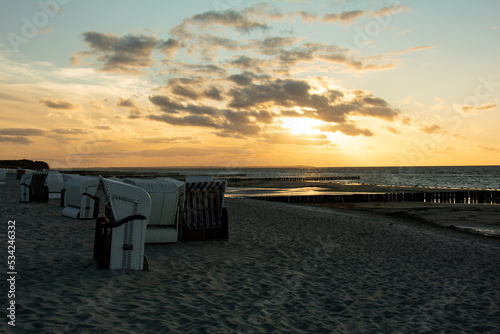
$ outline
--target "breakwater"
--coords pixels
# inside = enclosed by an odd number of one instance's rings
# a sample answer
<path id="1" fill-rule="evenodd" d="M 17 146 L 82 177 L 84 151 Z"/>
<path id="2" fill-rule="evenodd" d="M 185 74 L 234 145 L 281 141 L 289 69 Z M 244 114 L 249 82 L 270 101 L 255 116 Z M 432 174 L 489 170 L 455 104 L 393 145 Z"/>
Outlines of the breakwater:
<path id="1" fill-rule="evenodd" d="M 347 180 L 345 181 L 354 180 L 359 180 L 361 176 L 319 176 L 315 177 L 219 177 L 229 182 L 248 181 L 334 181 Z"/>
<path id="2" fill-rule="evenodd" d="M 274 196 L 253 196 L 252 199 L 293 203 L 338 203 L 361 202 L 414 202 L 435 203 L 490 204 L 500 204 L 500 191 L 496 190 L 465 190 L 463 191 L 450 191 L 428 192 L 382 193 L 366 193 L 339 195 L 340 194 L 310 195 L 294 195 L 288 196 L 284 195 Z"/>

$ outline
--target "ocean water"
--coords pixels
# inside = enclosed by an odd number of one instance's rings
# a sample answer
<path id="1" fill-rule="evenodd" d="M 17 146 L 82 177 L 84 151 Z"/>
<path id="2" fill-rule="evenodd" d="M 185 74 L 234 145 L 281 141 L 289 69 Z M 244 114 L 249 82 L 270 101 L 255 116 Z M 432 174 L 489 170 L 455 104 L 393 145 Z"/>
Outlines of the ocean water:
<path id="1" fill-rule="evenodd" d="M 359 180 L 345 182 L 392 186 L 431 187 L 458 189 L 464 188 L 471 189 L 500 189 L 500 166 L 441 166 L 437 167 L 343 167 L 321 168 L 228 168 L 155 168 L 140 169 L 144 171 L 152 171 L 178 173 L 184 175 L 240 176 L 244 175 L 251 178 L 307 177 L 340 176 L 340 177 L 359 176 Z"/>

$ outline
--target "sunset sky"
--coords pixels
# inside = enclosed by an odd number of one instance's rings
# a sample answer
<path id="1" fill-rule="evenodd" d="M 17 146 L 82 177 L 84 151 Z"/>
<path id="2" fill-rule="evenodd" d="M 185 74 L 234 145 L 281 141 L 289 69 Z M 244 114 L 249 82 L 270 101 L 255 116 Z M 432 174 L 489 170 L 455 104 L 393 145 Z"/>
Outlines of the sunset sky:
<path id="1" fill-rule="evenodd" d="M 291 165 L 332 166 L 500 165 L 500 1 L 339 1 L 272 1 L 228 0 L 200 1 L 60 0 L 14 1 L 0 0 L 0 159 L 30 159 L 47 161 L 52 168 L 182 166 L 287 166 Z"/>

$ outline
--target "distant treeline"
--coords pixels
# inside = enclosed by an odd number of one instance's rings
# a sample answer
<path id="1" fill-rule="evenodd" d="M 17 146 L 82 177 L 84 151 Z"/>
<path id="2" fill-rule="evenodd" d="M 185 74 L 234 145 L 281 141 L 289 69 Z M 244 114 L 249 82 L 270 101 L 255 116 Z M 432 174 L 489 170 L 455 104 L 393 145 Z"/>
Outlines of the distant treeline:
<path id="1" fill-rule="evenodd" d="M 49 165 L 46 162 L 42 161 L 35 161 L 24 159 L 20 160 L 0 160 L 0 168 L 4 168 L 15 169 L 19 168 L 24 169 L 28 169 L 39 170 L 46 169 L 46 170 L 50 169 Z"/>

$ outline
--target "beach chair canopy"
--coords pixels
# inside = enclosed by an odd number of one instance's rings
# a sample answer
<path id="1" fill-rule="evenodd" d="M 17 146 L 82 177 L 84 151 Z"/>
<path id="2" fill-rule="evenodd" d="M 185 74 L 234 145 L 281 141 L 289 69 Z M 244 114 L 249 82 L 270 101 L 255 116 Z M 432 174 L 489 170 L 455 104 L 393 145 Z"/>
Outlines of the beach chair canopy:
<path id="1" fill-rule="evenodd" d="M 144 190 L 151 196 L 151 211 L 148 222 L 148 225 L 175 225 L 178 202 L 178 190 L 175 184 L 163 181 L 147 179 L 129 178 L 125 178 L 123 183 L 131 184 Z"/>
<path id="2" fill-rule="evenodd" d="M 151 200 L 149 194 L 144 190 L 133 185 L 120 182 L 99 177 L 102 190 L 106 197 L 109 217 L 98 217 L 96 221 L 96 230 L 94 246 L 94 255 L 99 269 L 128 269 L 143 270 L 147 265 L 147 259 L 144 254 L 145 235 L 147 222 L 151 211 Z"/>
<path id="3" fill-rule="evenodd" d="M 46 186 L 48 187 L 49 191 L 49 199 L 60 199 L 61 197 L 61 192 L 64 187 L 65 183 L 64 177 L 62 176 L 64 175 L 57 171 L 50 171 L 47 173 L 46 182 Z"/>
<path id="4" fill-rule="evenodd" d="M 48 174 L 47 172 L 29 172 L 21 176 L 20 183 L 20 202 L 24 203 L 33 202 L 47 202 L 49 198 L 49 190 L 46 183 L 46 179 Z"/>
<path id="5" fill-rule="evenodd" d="M 211 180 L 213 181 L 186 182 L 185 187 L 183 214 L 184 218 L 184 227 L 186 231 L 201 229 L 219 229 L 222 227 L 227 228 L 227 222 L 224 221 L 225 215 L 223 212 L 223 202 L 226 185 L 226 180 Z"/>
<path id="6" fill-rule="evenodd" d="M 65 184 L 64 197 L 64 209 L 62 214 L 69 217 L 83 219 L 96 219 L 98 212 L 99 199 L 95 196 L 99 183 L 99 177 L 74 175 L 70 178 L 68 178 Z"/>

